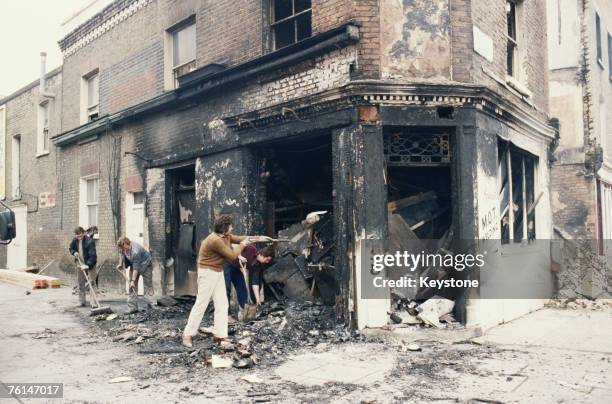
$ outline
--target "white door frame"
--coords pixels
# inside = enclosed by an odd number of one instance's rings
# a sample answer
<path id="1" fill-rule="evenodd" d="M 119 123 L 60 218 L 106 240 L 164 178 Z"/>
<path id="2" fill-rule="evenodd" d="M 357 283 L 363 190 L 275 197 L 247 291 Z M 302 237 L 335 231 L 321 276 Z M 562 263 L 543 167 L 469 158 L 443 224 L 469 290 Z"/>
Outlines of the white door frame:
<path id="1" fill-rule="evenodd" d="M 130 192 L 126 192 L 125 197 L 125 205 L 126 235 L 129 239 L 137 242 L 145 247 L 144 242 L 144 204 L 134 204 L 134 193 Z M 143 296 L 144 292 L 143 278 L 140 276 L 138 286 L 138 294 Z M 129 293 L 129 282 L 126 281 L 126 292 Z M 125 269 L 127 278 L 129 278 L 129 269 Z M 142 219 L 137 218 L 136 215 L 142 215 Z"/>

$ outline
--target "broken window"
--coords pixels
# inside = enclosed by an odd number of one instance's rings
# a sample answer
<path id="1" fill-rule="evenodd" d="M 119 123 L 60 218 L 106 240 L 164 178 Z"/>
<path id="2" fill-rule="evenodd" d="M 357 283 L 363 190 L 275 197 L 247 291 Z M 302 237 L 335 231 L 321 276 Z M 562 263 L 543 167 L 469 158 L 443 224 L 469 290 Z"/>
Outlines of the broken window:
<path id="1" fill-rule="evenodd" d="M 279 49 L 292 44 L 298 42 L 311 36 L 311 0 L 273 0 L 273 5 L 271 11 L 271 27 L 273 32 L 274 44 L 274 49 Z"/>
<path id="2" fill-rule="evenodd" d="M 411 232 L 421 239 L 439 239 L 450 229 L 452 221 L 451 164 L 450 134 L 444 129 L 421 129 L 401 127 L 386 127 L 384 139 L 384 153 L 386 169 L 385 176 L 387 184 L 388 212 L 399 215 Z"/>
<path id="3" fill-rule="evenodd" d="M 535 240 L 535 208 L 539 198 L 535 199 L 535 179 L 536 157 L 512 145 L 508 142 L 500 141 L 498 146 L 499 154 L 498 176 L 500 186 L 499 190 L 501 239 L 503 244 L 508 244 L 512 240 L 519 243 L 525 240 L 530 241 Z"/>
<path id="4" fill-rule="evenodd" d="M 517 70 L 518 48 L 517 37 L 517 4 L 516 0 L 507 0 L 506 6 L 507 22 L 507 76 L 516 76 Z"/>

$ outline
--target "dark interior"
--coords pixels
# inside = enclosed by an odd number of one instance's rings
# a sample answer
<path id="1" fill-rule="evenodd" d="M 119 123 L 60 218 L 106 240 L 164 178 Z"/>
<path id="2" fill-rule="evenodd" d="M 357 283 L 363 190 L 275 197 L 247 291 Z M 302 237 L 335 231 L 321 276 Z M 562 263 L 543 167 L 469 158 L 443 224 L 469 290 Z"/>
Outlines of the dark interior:
<path id="1" fill-rule="evenodd" d="M 333 187 L 331 139 L 329 135 L 310 137 L 303 139 L 287 142 L 269 144 L 261 150 L 260 169 L 260 179 L 265 190 L 266 206 L 265 225 L 267 234 L 274 235 L 279 231 L 303 220 L 308 213 L 319 210 L 326 210 L 331 213 L 333 206 L 333 200 L 332 195 Z"/>

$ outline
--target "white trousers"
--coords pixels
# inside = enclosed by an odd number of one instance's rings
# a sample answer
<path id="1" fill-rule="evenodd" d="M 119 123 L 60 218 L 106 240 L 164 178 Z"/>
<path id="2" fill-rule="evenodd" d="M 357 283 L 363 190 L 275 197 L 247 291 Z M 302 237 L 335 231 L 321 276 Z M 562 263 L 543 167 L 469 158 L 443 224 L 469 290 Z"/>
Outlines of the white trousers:
<path id="1" fill-rule="evenodd" d="M 197 333 L 204 314 L 212 297 L 215 310 L 214 313 L 214 336 L 222 338 L 227 338 L 228 332 L 228 303 L 227 299 L 224 275 L 223 271 L 217 272 L 209 268 L 198 268 L 198 278 L 197 276 L 198 290 L 196 300 L 194 305 L 191 310 L 189 317 L 188 322 L 184 331 L 184 336 L 195 336 Z"/>

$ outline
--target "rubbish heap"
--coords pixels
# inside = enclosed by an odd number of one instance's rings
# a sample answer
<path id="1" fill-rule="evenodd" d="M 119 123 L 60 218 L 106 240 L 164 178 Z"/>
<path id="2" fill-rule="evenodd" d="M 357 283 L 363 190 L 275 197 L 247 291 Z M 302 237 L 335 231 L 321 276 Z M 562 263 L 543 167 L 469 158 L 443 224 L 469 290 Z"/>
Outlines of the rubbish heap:
<path id="1" fill-rule="evenodd" d="M 453 242 L 453 233 L 451 227 L 450 207 L 438 203 L 435 191 L 426 191 L 407 197 L 388 202 L 389 254 L 406 251 L 413 254 L 425 253 L 446 255 L 453 254 L 453 249 L 459 248 Z M 402 288 L 393 288 L 390 323 L 408 326 L 429 326 L 443 328 L 443 323 L 457 324 L 453 313 L 455 307 L 456 291 L 449 291 L 441 297 L 438 289 L 406 286 Z M 413 271 L 408 271 L 404 268 L 387 267 L 389 279 L 399 279 L 404 276 L 416 278 L 425 277 L 435 280 L 441 280 L 450 276 L 452 271 L 444 266 L 420 266 Z"/>
<path id="2" fill-rule="evenodd" d="M 308 214 L 302 222 L 293 225 L 284 230 L 279 231 L 278 235 L 280 239 L 288 240 L 288 242 L 278 244 L 274 264 L 264 271 L 264 279 L 277 299 L 282 295 L 292 301 L 311 301 L 320 300 L 329 305 L 334 305 L 337 285 L 334 272 L 334 249 L 335 245 L 333 223 L 332 217 L 325 211 L 317 211 Z"/>
<path id="3" fill-rule="evenodd" d="M 355 330 L 336 324 L 333 308 L 320 302 L 267 301 L 261 307 L 255 321 L 230 323 L 228 343 L 214 344 L 211 337 L 212 328 L 201 327 L 199 335 L 194 339 L 194 348 L 186 348 L 181 345 L 181 335 L 194 299 L 163 297 L 154 309 L 132 315 L 97 316 L 92 320 L 102 328 L 104 334 L 113 342 L 136 346 L 141 354 L 149 355 L 161 368 L 178 366 L 189 367 L 235 368 L 242 369 L 256 366 L 269 366 L 282 362 L 289 353 L 305 348 L 317 346 L 322 343 L 334 344 L 352 341 L 365 341 L 365 337 Z M 208 310 L 202 324 L 212 324 L 212 310 Z"/>

